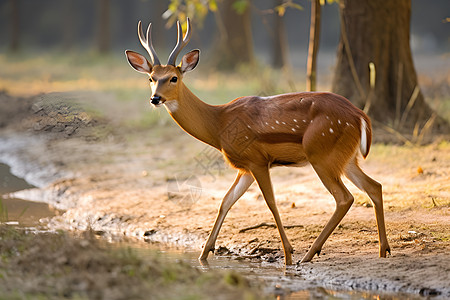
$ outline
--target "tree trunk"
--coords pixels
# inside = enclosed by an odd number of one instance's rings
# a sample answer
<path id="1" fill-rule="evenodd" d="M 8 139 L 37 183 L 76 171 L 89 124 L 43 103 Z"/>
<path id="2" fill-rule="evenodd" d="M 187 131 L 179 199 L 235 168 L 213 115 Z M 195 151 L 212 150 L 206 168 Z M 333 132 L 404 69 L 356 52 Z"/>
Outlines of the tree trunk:
<path id="1" fill-rule="evenodd" d="M 99 32 L 98 41 L 98 45 L 100 53 L 105 53 L 109 51 L 110 47 L 110 0 L 101 0 L 99 1 L 98 24 L 98 34 Z"/>
<path id="2" fill-rule="evenodd" d="M 253 44 L 251 30 L 251 17 L 250 4 L 248 4 L 244 11 L 238 13 L 233 5 L 236 0 L 224 0 L 219 5 L 218 14 L 216 15 L 218 24 L 220 28 L 221 34 L 220 40 L 217 45 L 214 52 L 214 59 L 216 64 L 219 69 L 233 69 L 242 64 L 251 64 L 254 62 L 253 49 Z"/>
<path id="3" fill-rule="evenodd" d="M 20 15 L 19 10 L 19 0 L 10 0 L 11 12 L 11 17 L 10 21 L 11 27 L 10 46 L 10 50 L 13 52 L 17 52 L 19 49 L 19 44 L 20 28 L 19 30 L 20 23 L 19 19 Z"/>
<path id="4" fill-rule="evenodd" d="M 338 58 L 332 87 L 333 91 L 346 97 L 359 107 L 364 108 L 372 118 L 381 122 L 399 127 L 404 126 L 411 128 L 415 126 L 422 125 L 431 117 L 433 113 L 424 100 L 423 96 L 418 87 L 417 77 L 412 58 L 410 46 L 410 30 L 411 0 L 397 0 L 393 1 L 377 0 L 341 0 L 340 4 L 341 24 L 341 35 L 338 50 Z M 370 63 L 373 63 L 376 77 L 372 89 L 370 82 Z M 412 108 L 407 108 L 408 104 L 413 104 Z"/>
<path id="5" fill-rule="evenodd" d="M 75 4 L 75 0 L 66 0 L 65 4 L 64 5 L 64 11 L 63 44 L 63 50 L 68 51 L 72 50 L 74 44 L 75 34 L 75 23 L 77 19 L 76 17 Z"/>
<path id="6" fill-rule="evenodd" d="M 275 68 L 282 68 L 288 65 L 288 47 L 284 21 L 283 16 L 281 16 L 275 12 L 274 15 L 274 34 L 272 38 L 273 42 L 272 50 L 272 66 Z M 274 0 L 274 7 L 276 7 L 283 4 L 284 0 Z"/>
<path id="7" fill-rule="evenodd" d="M 307 91 L 316 91 L 317 73 L 317 58 L 319 46 L 320 36 L 321 14 L 321 7 L 320 0 L 311 0 L 311 14 L 310 31 L 309 44 L 307 66 L 307 80 L 306 87 Z"/>

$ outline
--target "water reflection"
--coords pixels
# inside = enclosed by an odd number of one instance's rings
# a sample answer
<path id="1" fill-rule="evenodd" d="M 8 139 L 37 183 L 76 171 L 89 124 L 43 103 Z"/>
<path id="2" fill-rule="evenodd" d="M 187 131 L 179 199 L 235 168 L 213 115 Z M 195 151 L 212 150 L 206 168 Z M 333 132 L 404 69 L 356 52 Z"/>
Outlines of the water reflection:
<path id="1" fill-rule="evenodd" d="M 216 256 L 210 256 L 207 265 L 198 261 L 199 252 L 187 251 L 181 248 L 163 248 L 158 244 L 132 243 L 122 244 L 121 246 L 134 248 L 140 256 L 152 255 L 155 250 L 161 254 L 160 259 L 173 262 L 176 261 L 182 261 L 187 263 L 194 267 L 206 272 L 213 269 L 226 270 L 232 270 L 246 277 L 252 283 L 263 287 L 266 294 L 273 295 L 273 299 L 288 300 L 319 299 L 329 300 L 336 299 L 359 300 L 367 300 L 384 299 L 388 300 L 419 299 L 425 299 L 419 295 L 372 292 L 345 290 L 340 290 L 337 286 L 329 287 L 323 287 L 323 283 L 306 280 L 295 271 L 295 268 L 285 268 L 282 263 L 269 263 L 260 261 L 238 260 L 232 257 Z"/>
<path id="2" fill-rule="evenodd" d="M 11 174 L 9 166 L 0 163 L 0 223 L 4 223 L 12 225 L 17 225 L 25 227 L 33 227 L 38 226 L 41 224 L 40 220 L 51 217 L 56 216 L 59 212 L 48 205 L 44 203 L 33 202 L 15 198 L 3 197 L 2 195 L 34 187 L 21 178 L 15 176 Z"/>

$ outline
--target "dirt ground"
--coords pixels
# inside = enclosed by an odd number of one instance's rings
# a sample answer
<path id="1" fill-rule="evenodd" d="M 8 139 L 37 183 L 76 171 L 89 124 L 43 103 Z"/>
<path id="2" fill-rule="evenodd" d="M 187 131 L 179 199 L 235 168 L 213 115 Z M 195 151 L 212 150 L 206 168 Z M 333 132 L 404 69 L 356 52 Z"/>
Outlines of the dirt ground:
<path id="1" fill-rule="evenodd" d="M 0 160 L 12 165 L 12 170 L 16 175 L 24 177 L 38 188 L 15 193 L 15 197 L 47 202 L 56 208 L 66 210 L 63 214 L 48 221 L 52 228 L 79 230 L 91 228 L 100 235 L 109 236 L 125 235 L 148 241 L 175 244 L 200 251 L 213 224 L 221 199 L 234 179 L 235 171 L 226 166 L 218 153 L 187 135 L 170 120 L 163 118 L 148 128 L 124 128 L 116 111 L 128 109 L 125 103 L 123 108 L 110 107 L 102 117 L 84 108 L 89 99 L 99 95 L 89 94 L 75 97 L 69 93 L 57 93 L 19 99 L 4 93 L 0 95 Z M 450 148 L 448 137 L 436 137 L 433 143 L 425 146 L 373 145 L 368 159 L 360 164 L 368 174 L 383 184 L 387 232 L 392 254 L 386 259 L 378 258 L 378 239 L 373 208 L 368 198 L 349 183 L 348 187 L 355 196 L 355 203 L 345 218 L 324 245 L 321 255 L 309 263 L 294 266 L 288 271 L 321 284 L 342 288 L 412 293 L 425 296 L 450 297 Z M 289 238 L 294 248 L 294 261 L 300 260 L 330 217 L 334 209 L 334 201 L 322 185 L 310 167 L 273 169 L 272 176 L 278 207 Z M 216 243 L 216 254 L 231 255 L 245 259 L 260 260 L 279 265 L 283 263 L 280 241 L 272 217 L 255 183 L 229 212 Z"/>

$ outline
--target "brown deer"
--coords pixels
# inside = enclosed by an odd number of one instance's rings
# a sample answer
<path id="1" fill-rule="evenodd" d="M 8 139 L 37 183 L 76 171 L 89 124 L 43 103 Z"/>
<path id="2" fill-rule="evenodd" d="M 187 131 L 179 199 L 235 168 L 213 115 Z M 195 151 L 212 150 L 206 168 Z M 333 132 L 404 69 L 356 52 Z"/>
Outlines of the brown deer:
<path id="1" fill-rule="evenodd" d="M 248 96 L 238 98 L 224 105 L 210 105 L 200 100 L 182 82 L 183 75 L 195 68 L 199 61 L 199 50 L 193 50 L 183 56 L 180 64 L 176 65 L 176 57 L 189 41 L 191 34 L 190 22 L 187 18 L 187 31 L 184 37 L 178 21 L 178 42 L 169 57 L 167 65 L 161 65 L 152 44 L 150 23 L 145 37 L 140 22 L 138 24 L 138 35 L 141 43 L 152 59 L 151 63 L 143 56 L 127 49 L 126 54 L 129 64 L 137 71 L 148 75 L 152 92 L 150 103 L 156 107 L 164 106 L 178 125 L 192 136 L 220 151 L 227 162 L 237 170 L 237 177 L 222 201 L 215 223 L 201 254 L 199 260 L 206 260 L 210 251 L 214 251 L 216 241 L 219 231 L 228 212 L 233 205 L 247 190 L 255 179 L 274 218 L 282 241 L 286 265 L 292 264 L 292 255 L 293 249 L 287 237 L 276 205 L 269 172 L 270 168 L 277 166 L 301 166 L 310 163 L 324 185 L 336 200 L 336 209 L 325 227 L 301 261 L 306 262 L 311 260 L 315 254 L 319 255 L 324 243 L 345 215 L 353 203 L 354 199 L 341 180 L 343 174 L 360 189 L 367 193 L 374 205 L 379 237 L 379 257 L 386 257 L 386 252 L 390 252 L 385 229 L 382 194 L 382 186 L 364 173 L 358 165 L 359 152 L 365 158 L 368 154 L 371 143 L 371 123 L 368 116 L 342 96 L 325 92 L 303 92 L 278 95 L 268 97 Z"/>

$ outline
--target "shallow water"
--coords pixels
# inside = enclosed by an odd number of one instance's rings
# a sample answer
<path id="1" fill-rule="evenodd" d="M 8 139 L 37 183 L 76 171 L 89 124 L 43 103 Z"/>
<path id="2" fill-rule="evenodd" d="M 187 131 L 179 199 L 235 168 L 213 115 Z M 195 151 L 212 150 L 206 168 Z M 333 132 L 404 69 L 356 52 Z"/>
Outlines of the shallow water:
<path id="1" fill-rule="evenodd" d="M 417 295 L 391 294 L 342 290 L 335 286 L 331 287 L 323 287 L 323 283 L 305 280 L 295 271 L 295 267 L 286 269 L 281 263 L 272 263 L 257 261 L 241 260 L 231 257 L 218 256 L 210 255 L 207 265 L 201 265 L 197 258 L 199 253 L 177 248 L 168 248 L 159 244 L 151 244 L 140 242 L 128 243 L 120 242 L 113 245 L 119 247 L 130 247 L 136 250 L 138 254 L 144 257 L 157 250 L 161 255 L 161 259 L 169 261 L 183 261 L 194 267 L 206 272 L 211 269 L 232 270 L 241 274 L 255 284 L 262 287 L 267 294 L 273 295 L 274 299 L 296 300 L 303 299 L 389 299 L 393 300 L 402 299 L 425 299 Z M 36 228 L 46 225 L 44 220 L 60 213 L 47 204 L 6 197 L 1 197 L 2 195 L 33 187 L 24 180 L 11 174 L 9 166 L 0 163 L 0 218 L 0 222 L 23 227 Z"/>
<path id="2" fill-rule="evenodd" d="M 197 260 L 199 253 L 193 251 L 177 248 L 162 248 L 160 244 L 126 243 L 121 246 L 131 247 L 140 255 L 144 257 L 155 251 L 161 252 L 161 259 L 165 259 L 169 261 L 182 261 L 205 272 L 212 269 L 225 270 L 233 270 L 247 278 L 252 284 L 257 284 L 263 288 L 265 293 L 274 296 L 274 299 L 292 300 L 313 299 L 324 299 L 328 300 L 335 299 L 361 300 L 372 299 L 387 299 L 391 300 L 412 299 L 428 299 L 417 295 L 395 293 L 384 293 L 371 291 L 369 292 L 341 289 L 337 286 L 324 287 L 322 283 L 307 280 L 303 278 L 295 271 L 295 267 L 285 268 L 283 264 L 272 263 L 237 259 L 233 257 L 218 256 L 210 255 L 207 265 L 203 265 Z"/>
<path id="3" fill-rule="evenodd" d="M 12 225 L 16 225 L 24 227 L 36 227 L 42 225 L 44 219 L 52 217 L 58 214 L 59 212 L 47 204 L 43 203 L 28 201 L 16 198 L 4 197 L 2 195 L 15 192 L 17 191 L 34 187 L 21 178 L 17 177 L 10 173 L 10 169 L 9 166 L 0 163 L 0 222 Z"/>

